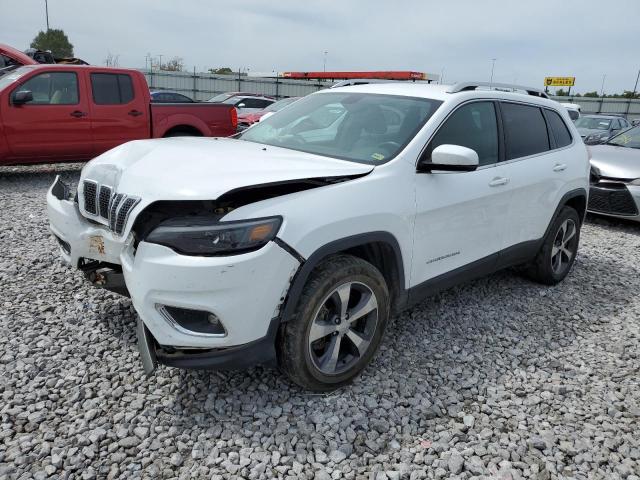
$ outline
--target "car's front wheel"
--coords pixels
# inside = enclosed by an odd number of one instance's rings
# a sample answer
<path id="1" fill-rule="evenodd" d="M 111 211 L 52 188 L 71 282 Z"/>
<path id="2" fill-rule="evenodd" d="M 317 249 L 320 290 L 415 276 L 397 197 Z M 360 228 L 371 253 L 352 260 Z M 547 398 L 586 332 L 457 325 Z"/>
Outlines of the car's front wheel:
<path id="1" fill-rule="evenodd" d="M 383 276 L 373 265 L 359 258 L 348 255 L 337 255 L 321 263 L 312 273 L 304 288 L 292 318 L 282 325 L 279 336 L 278 349 L 278 361 L 281 368 L 295 383 L 309 390 L 322 391 L 333 390 L 351 381 L 369 362 L 378 348 L 389 317 L 389 292 Z"/>

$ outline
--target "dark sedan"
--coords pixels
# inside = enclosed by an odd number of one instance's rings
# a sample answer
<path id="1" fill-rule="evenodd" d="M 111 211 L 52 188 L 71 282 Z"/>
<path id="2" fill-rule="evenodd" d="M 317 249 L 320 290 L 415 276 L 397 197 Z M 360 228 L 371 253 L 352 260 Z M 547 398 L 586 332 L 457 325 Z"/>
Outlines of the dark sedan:
<path id="1" fill-rule="evenodd" d="M 155 103 L 192 103 L 195 101 L 187 96 L 176 92 L 159 90 L 150 92 L 151 97 L 151 101 Z"/>

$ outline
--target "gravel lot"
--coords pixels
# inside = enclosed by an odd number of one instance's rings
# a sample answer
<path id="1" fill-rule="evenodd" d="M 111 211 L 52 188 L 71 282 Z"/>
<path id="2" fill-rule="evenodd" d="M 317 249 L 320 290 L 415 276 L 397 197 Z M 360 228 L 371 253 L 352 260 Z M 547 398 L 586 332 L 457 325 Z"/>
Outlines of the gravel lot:
<path id="1" fill-rule="evenodd" d="M 135 344 L 135 313 L 128 299 L 89 287 L 78 273 L 62 264 L 47 227 L 45 193 L 57 170 L 70 182 L 78 181 L 78 165 L 60 167 L 0 168 L 0 478 L 366 478 L 486 478 L 499 479 L 596 478 L 638 480 L 640 469 L 640 296 L 640 226 L 591 218 L 583 230 L 581 250 L 572 273 L 562 285 L 550 289 L 529 282 L 507 271 L 444 293 L 395 319 L 374 362 L 352 386 L 329 395 L 311 395 L 289 384 L 278 372 L 262 368 L 230 373 L 185 371 L 160 367 L 154 377 L 144 378 Z"/>

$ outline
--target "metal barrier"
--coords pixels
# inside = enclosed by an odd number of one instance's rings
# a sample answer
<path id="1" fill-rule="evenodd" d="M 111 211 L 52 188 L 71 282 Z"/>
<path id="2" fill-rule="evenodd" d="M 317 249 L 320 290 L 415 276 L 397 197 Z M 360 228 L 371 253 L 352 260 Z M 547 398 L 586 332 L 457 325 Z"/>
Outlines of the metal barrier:
<path id="1" fill-rule="evenodd" d="M 297 96 L 303 96 L 331 86 L 333 82 L 329 81 L 307 80 L 295 80 L 279 78 L 273 78 L 253 77 L 242 74 L 225 75 L 191 72 L 180 72 L 140 70 L 144 73 L 150 89 L 159 89 L 170 90 L 185 94 L 198 101 L 205 101 L 217 94 L 229 91 L 238 91 L 268 95 L 278 98 Z M 621 114 L 626 116 L 629 120 L 640 119 L 640 100 L 634 100 L 619 98 L 607 98 L 552 96 L 553 99 L 560 102 L 575 103 L 580 105 L 582 114 L 602 113 Z"/>

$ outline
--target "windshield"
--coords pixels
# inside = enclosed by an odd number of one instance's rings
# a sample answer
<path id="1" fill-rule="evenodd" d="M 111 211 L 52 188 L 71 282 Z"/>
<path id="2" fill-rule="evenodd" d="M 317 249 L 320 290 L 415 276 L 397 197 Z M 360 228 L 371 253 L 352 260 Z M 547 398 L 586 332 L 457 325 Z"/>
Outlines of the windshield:
<path id="1" fill-rule="evenodd" d="M 575 123 L 577 128 L 593 129 L 604 130 L 608 130 L 611 123 L 611 119 L 608 119 L 596 117 L 587 117 L 583 116 L 578 119 Z"/>
<path id="2" fill-rule="evenodd" d="M 624 132 L 617 135 L 607 142 L 607 144 L 627 147 L 631 148 L 640 149 L 640 126 L 636 126 L 627 130 Z"/>
<path id="3" fill-rule="evenodd" d="M 572 110 L 568 109 L 568 113 L 570 118 L 575 122 L 576 120 L 580 118 L 580 115 L 578 111 L 576 110 Z"/>
<path id="4" fill-rule="evenodd" d="M 258 123 L 238 137 L 238 139 L 368 164 L 381 164 L 393 158 L 404 148 L 443 102 L 431 99 L 364 93 L 337 92 L 313 94 L 297 101 L 281 112 Z"/>
<path id="5" fill-rule="evenodd" d="M 21 67 L 14 70 L 9 71 L 3 75 L 0 74 L 0 90 L 4 89 L 8 85 L 15 81 L 28 72 L 30 69 L 26 67 Z"/>
<path id="6" fill-rule="evenodd" d="M 289 98 L 286 98 L 278 101 L 266 107 L 263 111 L 266 112 L 275 112 L 280 110 L 286 106 L 294 102 L 300 98 L 298 97 L 293 97 Z"/>
<path id="7" fill-rule="evenodd" d="M 234 96 L 234 94 L 224 93 L 215 96 L 206 101 L 209 102 L 214 102 L 219 103 L 217 102 L 222 102 L 227 99 Z"/>

